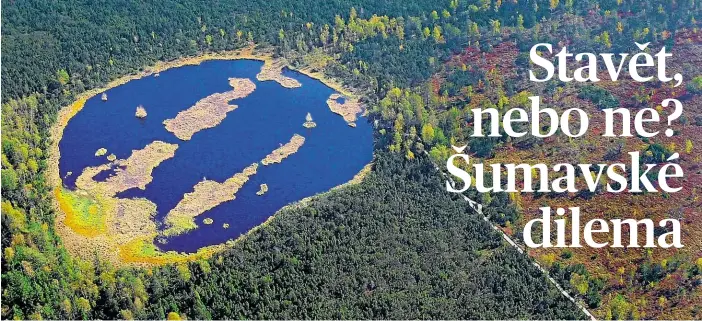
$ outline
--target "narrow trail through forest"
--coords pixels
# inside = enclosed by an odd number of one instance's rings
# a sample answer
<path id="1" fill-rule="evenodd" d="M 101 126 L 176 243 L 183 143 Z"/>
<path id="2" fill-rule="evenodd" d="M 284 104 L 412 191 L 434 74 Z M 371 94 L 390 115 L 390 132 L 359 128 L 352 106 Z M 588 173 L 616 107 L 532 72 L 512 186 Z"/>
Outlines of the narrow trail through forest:
<path id="1" fill-rule="evenodd" d="M 565 297 L 575 304 L 592 320 L 597 320 L 594 316 L 582 303 L 578 301 L 565 290 L 556 280 L 552 278 L 547 270 L 540 265 L 537 261 L 527 254 L 526 249 L 518 244 L 487 217 L 483 212 L 483 205 L 462 194 L 461 195 L 464 200 L 468 202 L 471 208 L 478 214 L 482 216 L 483 220 L 487 222 L 493 229 L 501 234 L 508 244 L 516 248 L 518 252 L 527 256 L 528 258 L 547 278 Z M 437 171 L 450 182 L 450 183 L 455 188 L 455 182 L 435 164 L 434 164 Z M 425 152 L 426 156 L 429 154 Z"/>

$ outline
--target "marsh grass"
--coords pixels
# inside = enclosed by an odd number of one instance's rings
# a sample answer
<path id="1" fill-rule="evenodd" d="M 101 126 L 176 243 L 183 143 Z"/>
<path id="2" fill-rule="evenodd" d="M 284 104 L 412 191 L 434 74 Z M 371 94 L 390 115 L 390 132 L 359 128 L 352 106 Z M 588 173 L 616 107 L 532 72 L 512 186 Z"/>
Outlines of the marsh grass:
<path id="1" fill-rule="evenodd" d="M 48 180 L 55 189 L 54 207 L 59 211 L 56 222 L 57 231 L 71 253 L 86 259 L 93 259 L 96 252 L 116 265 L 128 265 L 147 266 L 190 261 L 208 257 L 226 247 L 225 244 L 205 247 L 192 254 L 160 251 L 153 243 L 159 233 L 150 234 L 146 231 L 140 231 L 141 236 L 133 238 L 135 234 L 129 235 L 111 235 L 108 214 L 116 209 L 110 198 L 104 198 L 102 202 L 97 197 L 80 195 L 76 192 L 64 190 L 59 172 L 59 161 L 60 157 L 59 144 L 63 136 L 63 132 L 70 119 L 80 112 L 88 99 L 132 80 L 151 75 L 157 77 L 161 71 L 187 65 L 197 65 L 204 61 L 213 60 L 251 59 L 262 61 L 270 66 L 275 65 L 278 73 L 283 67 L 280 62 L 273 58 L 270 48 L 255 47 L 251 46 L 239 50 L 216 53 L 210 53 L 194 57 L 183 58 L 168 62 L 159 62 L 152 66 L 147 67 L 141 72 L 125 76 L 110 82 L 103 87 L 90 90 L 79 95 L 73 103 L 60 110 L 56 124 L 51 129 L 52 143 L 50 149 Z M 309 68 L 298 69 L 287 65 L 291 70 L 295 70 L 324 83 L 349 99 L 358 100 L 360 94 L 355 90 L 345 87 L 341 81 L 326 77 L 322 71 Z M 179 218 L 171 219 L 171 233 L 176 234 L 198 227 L 192 218 Z M 267 225 L 273 217 L 272 215 L 266 222 L 254 228 L 241 237 L 237 241 Z M 222 228 L 228 228 L 230 224 L 224 223 Z M 112 161 L 116 160 L 117 156 L 111 155 Z M 276 159 L 280 153 L 273 153 Z M 237 243 L 232 240 L 229 244 Z"/>
<path id="2" fill-rule="evenodd" d="M 337 93 L 332 93 L 326 102 L 329 107 L 331 111 L 343 117 L 343 118 L 351 127 L 355 127 L 355 122 L 358 114 L 360 114 L 363 110 L 363 105 L 357 100 L 353 98 L 349 97 L 345 97 Z M 339 101 L 343 98 L 343 103 Z"/>
<path id="3" fill-rule="evenodd" d="M 153 244 L 153 236 L 148 237 L 137 238 L 119 247 L 120 258 L 123 262 L 132 263 L 136 263 L 152 265 L 159 265 L 175 263 L 180 263 L 208 258 L 225 247 L 225 245 L 220 245 L 210 246 L 202 248 L 195 253 L 189 254 L 172 251 L 163 252 Z"/>
<path id="4" fill-rule="evenodd" d="M 78 193 L 62 188 L 55 188 L 55 195 L 61 209 L 66 215 L 65 225 L 67 225 L 77 233 L 86 236 L 94 236 L 104 234 L 107 230 L 107 218 L 101 204 L 95 199 L 91 197 L 79 195 Z"/>
<path id="5" fill-rule="evenodd" d="M 260 189 L 256 194 L 260 196 L 264 195 L 268 191 L 268 187 L 266 183 L 260 185 Z"/>

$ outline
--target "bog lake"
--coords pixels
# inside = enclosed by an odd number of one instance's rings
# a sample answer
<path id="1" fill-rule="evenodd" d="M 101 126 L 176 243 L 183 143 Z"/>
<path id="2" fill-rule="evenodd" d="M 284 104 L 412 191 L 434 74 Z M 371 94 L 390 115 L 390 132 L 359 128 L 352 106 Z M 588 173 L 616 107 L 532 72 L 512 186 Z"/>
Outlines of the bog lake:
<path id="1" fill-rule="evenodd" d="M 193 252 L 204 246 L 223 243 L 230 239 L 235 239 L 265 221 L 283 206 L 327 190 L 349 181 L 372 159 L 373 147 L 372 127 L 364 117 L 358 117 L 355 127 L 349 126 L 343 118 L 330 110 L 325 100 L 336 91 L 317 80 L 286 68 L 282 75 L 294 78 L 303 85 L 298 88 L 285 88 L 275 81 L 257 81 L 256 76 L 264 62 L 252 60 L 215 60 L 167 70 L 156 77 L 151 75 L 105 91 L 109 99 L 102 102 L 100 94 L 88 100 L 82 110 L 68 122 L 59 145 L 60 153 L 59 171 L 66 189 L 75 189 L 75 178 L 87 167 L 108 163 L 105 157 L 95 157 L 97 149 L 105 148 L 119 159 L 127 158 L 132 152 L 158 140 L 179 145 L 174 157 L 164 161 L 152 171 L 153 179 L 144 190 L 133 188 L 116 195 L 121 198 L 146 198 L 157 205 L 157 212 L 153 219 L 158 223 L 199 182 L 205 179 L 223 182 L 249 165 L 258 161 L 296 134 L 306 137 L 303 147 L 278 164 L 259 166 L 258 171 L 236 194 L 236 199 L 221 204 L 195 218 L 199 228 L 168 238 L 166 242 L 156 242 L 156 246 L 165 251 Z M 195 133 L 191 140 L 183 141 L 165 129 L 163 121 L 172 118 L 208 95 L 232 90 L 227 80 L 232 77 L 248 78 L 256 84 L 256 90 L 248 96 L 230 102 L 240 107 L 228 113 L 219 125 Z M 318 126 L 308 129 L 303 127 L 307 113 L 311 114 Z M 146 109 L 148 116 L 142 119 L 135 117 L 135 110 L 140 104 Z M 268 184 L 269 192 L 260 196 L 255 193 L 263 183 Z M 113 173 L 103 172 L 93 179 L 104 180 Z M 213 224 L 203 224 L 204 218 L 212 218 Z"/>

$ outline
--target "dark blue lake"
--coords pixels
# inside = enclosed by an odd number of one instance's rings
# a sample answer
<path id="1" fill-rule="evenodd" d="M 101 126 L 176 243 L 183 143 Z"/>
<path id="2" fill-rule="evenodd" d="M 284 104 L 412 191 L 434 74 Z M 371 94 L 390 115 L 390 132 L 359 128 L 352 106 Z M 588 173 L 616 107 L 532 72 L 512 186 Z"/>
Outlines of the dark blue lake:
<path id="1" fill-rule="evenodd" d="M 121 159 L 127 158 L 133 149 L 141 149 L 156 140 L 179 144 L 175 157 L 162 162 L 153 172 L 153 180 L 144 190 L 132 189 L 118 195 L 124 198 L 144 197 L 156 203 L 158 211 L 156 221 L 161 222 L 166 214 L 203 178 L 222 182 L 290 140 L 295 133 L 305 136 L 306 141 L 299 151 L 277 164 L 259 167 L 258 172 L 237 192 L 235 200 L 223 203 L 196 218 L 199 229 L 170 238 L 166 244 L 156 244 L 160 249 L 193 252 L 204 246 L 222 243 L 229 239 L 235 239 L 263 222 L 285 205 L 324 191 L 348 181 L 372 160 L 372 128 L 365 118 L 358 118 L 356 128 L 349 127 L 342 117 L 329 111 L 326 100 L 334 91 L 319 81 L 287 69 L 283 73 L 302 82 L 301 88 L 288 89 L 273 81 L 258 82 L 255 78 L 263 62 L 248 60 L 207 61 L 197 66 L 186 66 L 163 71 L 158 78 L 151 76 L 132 81 L 107 91 L 108 101 L 102 102 L 99 95 L 88 100 L 83 109 L 69 121 L 59 146 L 61 154 L 59 168 L 66 188 L 74 189 L 77 176 L 88 166 L 96 166 L 106 162 L 105 157 L 95 157 L 95 151 L 103 147 Z M 229 77 L 250 78 L 258 86 L 250 96 L 230 102 L 239 106 L 215 127 L 195 133 L 190 141 L 182 141 L 166 130 L 163 121 L 192 106 L 199 100 L 214 93 L 232 90 L 227 81 Z M 149 115 L 144 119 L 137 119 L 134 114 L 137 105 L 143 105 Z M 318 127 L 310 129 L 302 127 L 309 111 Z M 255 195 L 261 183 L 266 183 L 270 190 L 262 196 Z M 205 217 L 215 220 L 211 225 L 201 224 Z M 230 225 L 226 230 L 221 226 L 225 223 Z"/>

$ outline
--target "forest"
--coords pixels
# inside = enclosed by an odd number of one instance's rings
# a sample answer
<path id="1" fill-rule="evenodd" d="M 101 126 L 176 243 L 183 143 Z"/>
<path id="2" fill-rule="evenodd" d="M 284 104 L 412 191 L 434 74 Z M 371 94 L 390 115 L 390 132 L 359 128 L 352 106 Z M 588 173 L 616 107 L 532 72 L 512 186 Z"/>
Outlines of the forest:
<path id="1" fill-rule="evenodd" d="M 527 83 L 528 50 L 535 42 L 561 43 L 580 51 L 631 51 L 635 40 L 676 47 L 702 43 L 702 33 L 697 32 L 700 5 L 694 1 L 559 0 L 339 1 L 160 1 L 60 2 L 3 0 L 2 116 L 2 317 L 26 319 L 334 318 L 549 319 L 580 319 L 586 316 L 551 284 L 531 262 L 534 258 L 550 267 L 550 274 L 601 318 L 622 319 L 667 317 L 700 318 L 702 267 L 699 249 L 664 258 L 644 253 L 624 270 L 615 265 L 591 266 L 606 253 L 519 253 L 457 197 L 447 194 L 434 164 L 443 164 L 451 153 L 450 144 L 469 144 L 471 155 L 489 161 L 530 156 L 530 152 L 561 158 L 575 157 L 581 147 L 565 140 L 551 142 L 529 135 L 515 140 L 508 137 L 469 138 L 470 109 L 478 106 L 503 111 L 510 106 L 524 106 L 530 93 L 588 102 L 601 109 L 622 105 L 636 109 L 649 103 L 656 92 L 649 88 L 593 86 L 565 87 L 553 81 L 537 86 Z M 308 206 L 283 210 L 268 225 L 210 260 L 148 268 L 116 268 L 98 260 L 85 260 L 69 256 L 56 235 L 50 188 L 44 176 L 51 129 L 59 109 L 70 104 L 76 95 L 159 62 L 251 46 L 273 50 L 293 66 L 315 69 L 362 91 L 376 127 L 374 170 L 364 181 L 314 198 Z M 527 202 L 595 197 L 591 195 L 542 194 L 532 200 L 515 193 L 480 194 L 469 189 L 469 197 L 483 202 L 490 220 L 511 234 L 524 219 Z M 648 143 L 644 150 L 652 157 L 680 147 L 691 155 L 697 142 L 679 136 L 675 146 Z M 610 149 L 590 154 L 618 159 L 628 142 L 599 144 Z M 681 96 L 699 94 L 700 82 L 692 80 Z M 682 213 L 697 213 L 694 191 Z M 689 119 L 690 127 L 702 124 L 700 108 Z M 700 70 L 690 68 L 689 79 L 699 79 Z M 547 145 L 560 147 L 556 152 L 546 150 Z"/>

